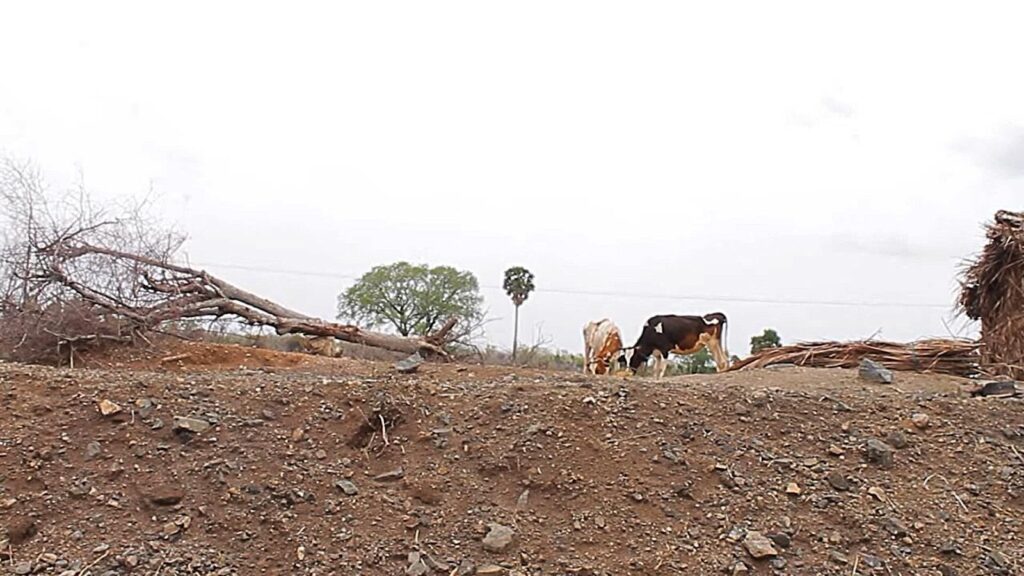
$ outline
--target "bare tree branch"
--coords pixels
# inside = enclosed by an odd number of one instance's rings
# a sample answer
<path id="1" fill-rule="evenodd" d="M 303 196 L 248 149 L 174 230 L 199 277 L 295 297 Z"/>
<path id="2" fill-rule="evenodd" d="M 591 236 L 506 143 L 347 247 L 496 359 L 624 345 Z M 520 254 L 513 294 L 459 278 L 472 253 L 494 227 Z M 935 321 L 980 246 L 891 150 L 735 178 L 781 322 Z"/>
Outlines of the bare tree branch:
<path id="1" fill-rule="evenodd" d="M 116 218 L 93 206 L 83 188 L 56 198 L 49 196 L 37 172 L 31 165 L 0 159 L 0 326 L 0 356 L 22 348 L 28 340 L 38 341 L 37 349 L 56 338 L 56 349 L 66 344 L 101 341 L 120 341 L 181 319 L 234 317 L 252 325 L 273 327 L 277 333 L 326 337 L 406 353 L 418 352 L 430 357 L 449 358 L 444 348 L 459 321 L 451 318 L 438 332 L 426 337 L 404 337 L 364 330 L 356 326 L 327 321 L 295 311 L 200 270 L 178 263 L 176 256 L 185 238 L 148 217 L 145 209 L 148 201 L 122 206 Z"/>

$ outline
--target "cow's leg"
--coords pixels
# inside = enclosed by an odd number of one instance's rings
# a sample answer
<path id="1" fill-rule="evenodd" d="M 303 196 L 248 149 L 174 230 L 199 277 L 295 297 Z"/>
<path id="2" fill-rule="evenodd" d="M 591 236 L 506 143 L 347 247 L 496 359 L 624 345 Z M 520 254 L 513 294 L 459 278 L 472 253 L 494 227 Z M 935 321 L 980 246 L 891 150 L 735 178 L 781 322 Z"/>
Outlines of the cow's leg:
<path id="1" fill-rule="evenodd" d="M 725 354 L 718 338 L 712 337 L 708 343 L 708 347 L 716 364 L 716 368 L 717 372 L 722 372 L 728 368 L 728 359 Z"/>
<path id="2" fill-rule="evenodd" d="M 716 326 L 711 330 L 702 334 L 701 341 L 707 348 L 711 354 L 716 366 L 716 372 L 723 372 L 728 366 L 728 359 L 723 350 L 720 338 L 722 333 L 720 327 Z"/>
<path id="3" fill-rule="evenodd" d="M 654 375 L 656 379 L 662 379 L 667 366 L 666 355 L 657 349 L 654 353 L 655 358 Z"/>
<path id="4" fill-rule="evenodd" d="M 583 361 L 583 372 L 588 375 L 591 371 L 591 349 L 589 341 L 585 341 L 585 351 Z"/>

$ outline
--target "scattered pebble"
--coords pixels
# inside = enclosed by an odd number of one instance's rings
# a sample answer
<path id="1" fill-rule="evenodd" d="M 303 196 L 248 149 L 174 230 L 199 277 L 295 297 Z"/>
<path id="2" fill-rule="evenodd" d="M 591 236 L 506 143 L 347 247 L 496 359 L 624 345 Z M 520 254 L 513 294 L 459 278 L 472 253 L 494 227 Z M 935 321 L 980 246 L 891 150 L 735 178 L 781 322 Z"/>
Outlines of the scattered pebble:
<path id="1" fill-rule="evenodd" d="M 175 416 L 173 420 L 174 422 L 174 431 L 182 430 L 198 434 L 200 434 L 211 428 L 211 424 L 208 421 L 196 418 Z"/>
<path id="2" fill-rule="evenodd" d="M 869 439 L 866 444 L 866 450 L 867 460 L 884 468 L 891 467 L 894 463 L 894 451 L 893 447 L 877 439 Z"/>
<path id="3" fill-rule="evenodd" d="M 501 552 L 511 545 L 514 537 L 514 532 L 510 527 L 495 523 L 488 524 L 489 531 L 483 540 L 483 547 L 490 552 Z"/>
<path id="4" fill-rule="evenodd" d="M 113 416 L 122 412 L 122 408 L 117 404 L 107 399 L 99 400 L 98 408 L 101 415 L 105 417 Z"/>
<path id="5" fill-rule="evenodd" d="M 760 532 L 756 531 L 748 531 L 743 541 L 743 545 L 749 555 L 755 559 L 769 558 L 777 556 L 778 552 L 774 546 L 772 541 Z"/>
<path id="6" fill-rule="evenodd" d="M 343 479 L 335 482 L 335 486 L 341 490 L 345 495 L 352 496 L 358 495 L 359 491 L 356 485 L 350 480 Z"/>
<path id="7" fill-rule="evenodd" d="M 834 470 L 826 476 L 826 481 L 830 484 L 832 488 L 838 491 L 843 492 L 850 490 L 851 486 L 847 478 L 839 471 Z"/>

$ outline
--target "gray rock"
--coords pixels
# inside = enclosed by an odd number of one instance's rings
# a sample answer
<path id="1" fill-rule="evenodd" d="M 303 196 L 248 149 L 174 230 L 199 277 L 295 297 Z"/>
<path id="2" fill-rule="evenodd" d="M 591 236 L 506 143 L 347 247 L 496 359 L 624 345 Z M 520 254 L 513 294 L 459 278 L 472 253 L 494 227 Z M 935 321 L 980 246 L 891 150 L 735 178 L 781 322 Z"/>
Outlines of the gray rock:
<path id="1" fill-rule="evenodd" d="M 86 458 L 91 460 L 96 458 L 102 453 L 102 449 L 101 445 L 97 442 L 94 441 L 87 444 L 85 452 L 86 452 Z"/>
<path id="2" fill-rule="evenodd" d="M 136 400 L 135 405 L 137 411 L 142 418 L 147 418 L 156 408 L 154 401 L 148 398 L 145 398 Z"/>
<path id="3" fill-rule="evenodd" d="M 346 479 L 342 479 L 335 482 L 335 486 L 341 490 L 345 495 L 352 496 L 358 495 L 359 492 L 357 486 L 352 482 Z"/>
<path id="4" fill-rule="evenodd" d="M 878 439 L 869 439 L 866 444 L 866 455 L 868 461 L 877 464 L 883 468 L 887 468 L 892 466 L 894 462 L 894 450 L 892 447 Z"/>
<path id="5" fill-rule="evenodd" d="M 208 430 L 212 426 L 208 421 L 201 419 L 188 417 L 174 416 L 174 430 L 177 431 L 182 430 L 198 434 L 200 434 Z"/>
<path id="6" fill-rule="evenodd" d="M 423 576 L 431 570 L 428 567 L 423 561 L 419 552 L 410 552 L 408 556 L 409 565 L 404 572 L 408 576 Z"/>
<path id="7" fill-rule="evenodd" d="M 905 524 L 897 518 L 893 517 L 886 517 L 881 522 L 881 526 L 894 537 L 898 538 L 902 538 L 908 535 L 909 531 Z"/>
<path id="8" fill-rule="evenodd" d="M 757 531 L 748 531 L 743 541 L 743 545 L 749 555 L 755 559 L 771 558 L 777 556 L 778 552 L 774 546 L 772 541 L 761 533 Z"/>
<path id="9" fill-rule="evenodd" d="M 743 540 L 746 534 L 746 529 L 742 526 L 734 526 L 726 536 L 726 540 L 731 543 L 737 543 Z"/>
<path id="10" fill-rule="evenodd" d="M 395 369 L 404 374 L 409 374 L 415 372 L 422 365 L 425 359 L 417 352 L 412 355 L 398 362 L 394 365 Z"/>
<path id="11" fill-rule="evenodd" d="M 891 384 L 893 381 L 893 375 L 891 371 L 880 364 L 867 358 L 861 360 L 859 367 L 859 374 L 860 378 L 870 382 L 886 384 Z"/>
<path id="12" fill-rule="evenodd" d="M 476 568 L 473 562 L 468 559 L 464 559 L 460 564 L 457 570 L 457 576 L 470 576 L 475 573 Z"/>
<path id="13" fill-rule="evenodd" d="M 487 551 L 494 552 L 499 552 L 503 551 L 511 545 L 514 537 L 514 531 L 509 527 L 495 523 L 488 524 L 489 531 L 483 540 L 483 546 Z"/>
<path id="14" fill-rule="evenodd" d="M 873 555 L 865 554 L 861 556 L 861 558 L 865 566 L 876 570 L 881 569 L 885 566 L 885 562 L 883 559 Z"/>
<path id="15" fill-rule="evenodd" d="M 992 550 L 985 555 L 982 563 L 984 567 L 992 573 L 1001 576 L 1011 574 L 1011 564 L 1004 554 L 996 550 Z"/>
<path id="16" fill-rule="evenodd" d="M 20 576 L 29 575 L 32 571 L 33 567 L 31 562 L 22 562 L 15 565 L 13 569 L 13 573 Z"/>
<path id="17" fill-rule="evenodd" d="M 778 548 L 785 549 L 789 548 L 791 544 L 791 539 L 789 535 L 781 532 L 775 533 L 768 534 L 768 537 Z"/>
<path id="18" fill-rule="evenodd" d="M 832 471 L 826 476 L 826 480 L 835 490 L 843 492 L 850 490 L 851 487 L 849 482 L 845 476 L 839 471 Z"/>
<path id="19" fill-rule="evenodd" d="M 963 554 L 957 541 L 948 541 L 939 546 L 939 553 L 946 555 L 959 555 Z"/>
<path id="20" fill-rule="evenodd" d="M 991 397 L 1011 397 L 1018 394 L 1017 383 L 1013 381 L 994 381 L 986 383 L 972 393 L 972 396 Z"/>
<path id="21" fill-rule="evenodd" d="M 905 434 L 900 431 L 892 431 L 886 437 L 886 443 L 897 449 L 903 449 L 909 446 L 909 443 Z"/>
<path id="22" fill-rule="evenodd" d="M 832 551 L 829 556 L 831 561 L 837 564 L 846 565 L 850 562 L 847 556 L 837 551 Z"/>

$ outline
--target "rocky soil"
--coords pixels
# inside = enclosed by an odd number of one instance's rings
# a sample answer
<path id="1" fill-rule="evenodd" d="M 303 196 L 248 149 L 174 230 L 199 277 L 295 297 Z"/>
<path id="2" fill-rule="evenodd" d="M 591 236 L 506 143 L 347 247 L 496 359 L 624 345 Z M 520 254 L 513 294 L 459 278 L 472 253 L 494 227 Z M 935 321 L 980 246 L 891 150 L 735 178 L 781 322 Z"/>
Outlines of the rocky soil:
<path id="1" fill-rule="evenodd" d="M 390 575 L 835 574 L 1016 574 L 1024 551 L 1024 407 L 1017 398 L 970 398 L 968 381 L 896 372 L 893 384 L 866 383 L 855 371 L 787 368 L 653 381 L 450 365 L 426 365 L 406 376 L 383 364 L 251 351 L 243 348 L 194 345 L 160 355 L 190 356 L 163 362 L 156 356 L 95 363 L 106 368 L 65 370 L 0 363 L 0 573 L 77 575 L 386 574 Z"/>

